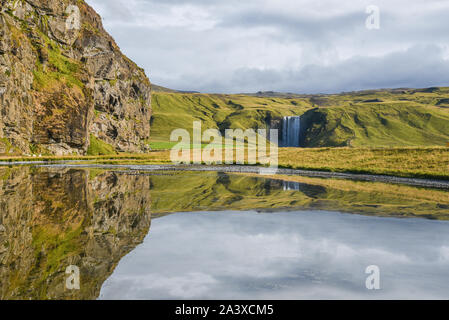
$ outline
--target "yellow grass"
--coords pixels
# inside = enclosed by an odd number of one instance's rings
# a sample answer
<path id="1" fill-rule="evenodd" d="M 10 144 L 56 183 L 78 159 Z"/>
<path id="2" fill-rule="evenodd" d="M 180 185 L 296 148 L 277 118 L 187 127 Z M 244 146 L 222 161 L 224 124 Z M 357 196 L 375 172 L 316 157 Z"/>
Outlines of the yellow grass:
<path id="1" fill-rule="evenodd" d="M 380 149 L 358 148 L 315 148 L 311 149 L 291 148 L 279 148 L 279 167 L 284 168 L 338 172 L 377 174 L 406 177 L 428 178 L 449 180 L 449 148 L 436 147 L 434 148 L 384 148 Z M 58 157 L 54 156 L 38 158 L 14 157 L 0 157 L 0 161 L 47 161 L 70 160 L 88 160 L 93 163 L 114 164 L 153 164 L 162 163 L 167 164 L 171 163 L 169 150 L 161 150 L 143 154 L 124 154 L 105 156 L 74 156 Z"/>
<path id="2" fill-rule="evenodd" d="M 397 148 L 379 149 L 345 148 L 291 149 L 292 148 L 281 149 L 279 153 L 279 162 L 280 166 L 289 168 L 343 172 L 394 175 L 396 176 L 447 179 L 449 178 L 449 148 Z"/>

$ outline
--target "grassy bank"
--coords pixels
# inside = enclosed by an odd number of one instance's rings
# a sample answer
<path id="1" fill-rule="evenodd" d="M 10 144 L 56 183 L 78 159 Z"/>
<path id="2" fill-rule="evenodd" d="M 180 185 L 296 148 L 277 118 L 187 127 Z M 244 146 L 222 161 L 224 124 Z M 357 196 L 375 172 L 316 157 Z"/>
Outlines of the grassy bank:
<path id="1" fill-rule="evenodd" d="M 377 174 L 403 177 L 428 178 L 434 179 L 449 180 L 449 148 L 379 148 L 375 149 L 367 148 L 320 148 L 312 149 L 290 148 L 280 148 L 279 153 L 279 167 L 285 168 L 352 173 Z M 74 161 L 79 160 L 102 164 L 170 164 L 170 152 L 165 150 L 151 152 L 147 154 L 124 154 L 104 156 L 84 156 L 48 157 L 37 158 L 17 157 L 8 158 L 0 157 L 0 161 L 9 161 L 13 163 L 21 161 Z"/>
<path id="2" fill-rule="evenodd" d="M 112 163 L 121 163 L 119 162 L 127 163 L 131 161 L 144 161 L 150 163 L 165 163 L 169 162 L 169 152 L 165 150 L 158 151 L 154 151 L 146 154 L 134 154 L 124 153 L 109 155 L 84 156 L 80 155 L 60 156 L 46 156 L 36 157 L 14 156 L 0 156 L 0 162 L 3 162 L 13 164 L 21 162 L 45 162 L 68 161 L 87 161 L 91 163 L 106 163 L 110 161 Z"/>
<path id="3" fill-rule="evenodd" d="M 432 148 L 379 148 L 375 149 L 365 148 L 334 148 L 300 149 L 292 148 L 281 149 L 279 155 L 279 163 L 280 167 L 299 169 L 328 171 L 335 172 L 343 172 L 377 174 L 405 177 L 427 178 L 442 179 L 449 179 L 449 148 Z"/>

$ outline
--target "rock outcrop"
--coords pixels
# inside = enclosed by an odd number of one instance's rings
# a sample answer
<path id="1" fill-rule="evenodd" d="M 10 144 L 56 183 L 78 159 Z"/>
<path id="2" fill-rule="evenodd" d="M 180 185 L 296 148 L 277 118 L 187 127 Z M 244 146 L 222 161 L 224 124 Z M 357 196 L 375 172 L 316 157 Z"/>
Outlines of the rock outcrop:
<path id="1" fill-rule="evenodd" d="M 45 153 L 59 155 L 88 153 L 92 138 L 98 144 L 110 145 L 118 152 L 143 152 L 147 150 L 147 142 L 150 132 L 151 102 L 150 83 L 143 70 L 121 53 L 119 48 L 110 35 L 105 32 L 98 14 L 82 0 L 0 0 L 0 153 L 17 154 Z"/>

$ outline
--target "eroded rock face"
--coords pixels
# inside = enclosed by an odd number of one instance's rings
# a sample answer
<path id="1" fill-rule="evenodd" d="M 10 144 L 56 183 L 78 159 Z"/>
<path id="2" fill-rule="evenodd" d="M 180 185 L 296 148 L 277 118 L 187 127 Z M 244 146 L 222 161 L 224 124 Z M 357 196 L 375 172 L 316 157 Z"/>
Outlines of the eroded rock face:
<path id="1" fill-rule="evenodd" d="M 149 189 L 150 185 L 149 177 L 120 175 L 110 172 L 93 175 L 92 172 L 80 170 L 49 170 L 37 171 L 27 168 L 20 169 L 0 169 L 0 278 L 0 299 L 94 299 L 98 298 L 102 284 L 112 273 L 121 258 L 141 243 L 149 231 L 151 221 Z M 80 290 L 67 290 L 66 285 L 66 268 L 72 264 L 80 268 Z"/>
<path id="2" fill-rule="evenodd" d="M 150 83 L 143 70 L 123 55 L 114 40 L 103 29 L 100 17 L 84 1 L 74 0 L 0 0 L 0 153 L 40 153 L 47 152 L 59 155 L 68 154 L 85 154 L 89 147 L 91 135 L 112 146 L 118 151 L 135 152 L 144 152 L 148 148 L 146 143 L 150 132 L 151 102 Z"/>

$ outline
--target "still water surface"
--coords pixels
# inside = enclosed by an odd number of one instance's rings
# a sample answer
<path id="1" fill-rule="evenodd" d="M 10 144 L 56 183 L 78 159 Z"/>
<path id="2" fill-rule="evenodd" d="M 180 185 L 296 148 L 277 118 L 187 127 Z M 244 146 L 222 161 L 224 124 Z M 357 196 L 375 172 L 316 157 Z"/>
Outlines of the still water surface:
<path id="1" fill-rule="evenodd" d="M 104 284 L 100 295 L 102 299 L 290 299 L 418 299 L 449 299 L 449 223 L 425 220 L 369 217 L 320 211 L 299 211 L 286 213 L 226 212 L 214 213 L 210 212 L 174 214 L 154 221 L 151 232 L 145 239 L 144 243 L 122 259 L 114 273 Z M 377 291 L 366 290 L 366 266 L 377 265 L 381 272 L 381 289 Z"/>
<path id="2" fill-rule="evenodd" d="M 211 299 L 228 298 L 275 299 L 360 298 L 365 299 L 388 298 L 449 298 L 449 191 L 378 183 L 294 177 L 272 178 L 214 172 L 149 172 L 26 167 L 0 167 L 0 299 Z M 371 291 L 365 288 L 365 268 L 371 265 L 379 266 L 381 290 Z M 77 266 L 80 271 L 80 291 L 66 288 L 68 266 Z"/>

